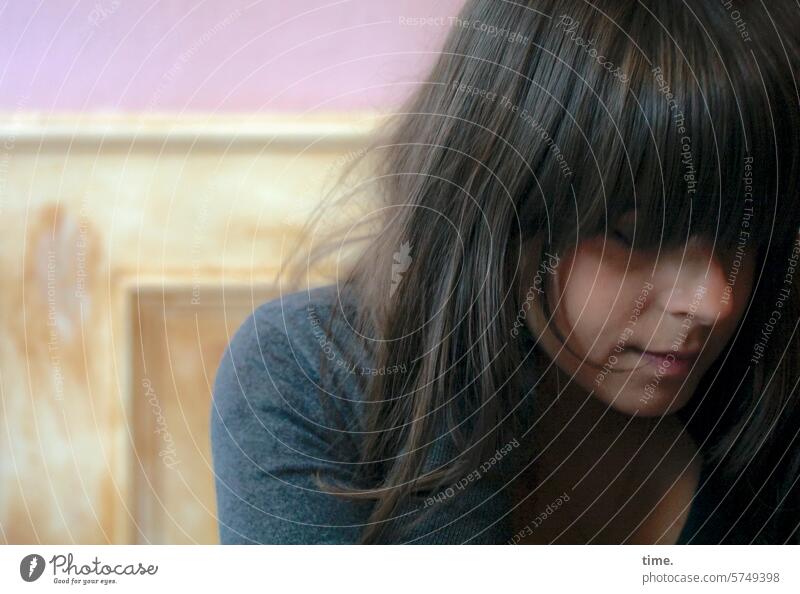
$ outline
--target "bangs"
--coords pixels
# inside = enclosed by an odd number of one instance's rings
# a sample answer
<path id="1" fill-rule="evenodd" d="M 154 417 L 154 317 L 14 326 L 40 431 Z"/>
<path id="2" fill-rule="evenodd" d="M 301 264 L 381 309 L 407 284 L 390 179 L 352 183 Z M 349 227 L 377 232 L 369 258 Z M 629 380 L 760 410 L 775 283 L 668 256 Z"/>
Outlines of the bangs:
<path id="1" fill-rule="evenodd" d="M 793 207 L 800 142 L 797 100 L 787 76 L 787 60 L 754 55 L 723 27 L 670 23 L 670 13 L 682 13 L 665 7 L 658 17 L 641 10 L 615 15 L 618 31 L 600 22 L 605 17 L 587 13 L 581 25 L 583 37 L 595 39 L 607 58 L 625 75 L 625 81 L 610 77 L 583 53 L 574 54 L 574 61 L 564 74 L 571 82 L 560 84 L 565 108 L 556 139 L 576 171 L 570 192 L 552 192 L 549 202 L 554 243 L 563 247 L 574 241 L 610 233 L 624 214 L 634 211 L 633 245 L 637 249 L 664 250 L 682 247 L 693 237 L 703 237 L 722 254 L 744 249 L 760 256 L 775 238 L 795 237 L 799 210 Z M 713 24 L 714 14 L 704 16 Z"/>
<path id="2" fill-rule="evenodd" d="M 753 84 L 731 86 L 722 69 L 694 67 L 692 72 L 685 63 L 672 60 L 668 71 L 661 65 L 636 64 L 620 118 L 636 119 L 625 142 L 629 163 L 614 158 L 611 150 L 600 155 L 598 165 L 604 176 L 612 223 L 629 210 L 635 213 L 634 247 L 648 250 L 671 249 L 684 245 L 690 237 L 702 237 L 724 254 L 743 244 L 760 253 L 771 234 L 775 204 L 775 175 L 778 164 L 773 130 L 763 123 L 753 124 L 770 112 L 769 98 Z M 759 147 L 757 164 L 753 147 Z"/>

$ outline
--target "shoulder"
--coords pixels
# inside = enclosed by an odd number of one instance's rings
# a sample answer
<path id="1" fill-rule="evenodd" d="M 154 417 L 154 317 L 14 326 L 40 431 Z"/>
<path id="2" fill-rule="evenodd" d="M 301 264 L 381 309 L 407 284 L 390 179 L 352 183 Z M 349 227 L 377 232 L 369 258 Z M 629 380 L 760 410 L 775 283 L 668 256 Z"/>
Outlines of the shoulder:
<path id="1" fill-rule="evenodd" d="M 307 291 L 302 291 L 279 296 L 260 305 L 249 315 L 239 327 L 228 345 L 229 352 L 252 365 L 258 361 L 261 353 L 273 353 L 277 355 L 292 354 L 298 364 L 313 362 L 313 355 L 319 350 L 316 346 L 320 330 L 320 326 L 326 322 L 335 301 L 334 287 L 326 286 Z"/>
<path id="2" fill-rule="evenodd" d="M 223 353 L 214 382 L 211 407 L 210 437 L 215 479 L 221 543 L 251 542 L 276 543 L 354 542 L 358 524 L 365 521 L 370 506 L 339 501 L 324 491 L 314 478 L 319 475 L 338 483 L 349 483 L 358 449 L 356 426 L 359 420 L 349 403 L 359 398 L 354 386 L 333 388 L 320 381 L 319 362 L 322 348 L 308 316 L 308 306 L 315 306 L 321 324 L 325 322 L 336 293 L 328 287 L 306 292 L 288 294 L 262 304 L 240 325 Z M 332 415 L 329 404 L 344 414 Z"/>
<path id="3" fill-rule="evenodd" d="M 344 371 L 349 361 L 344 353 L 335 352 L 331 357 L 334 347 L 325 329 L 334 307 L 342 307 L 339 292 L 334 284 L 309 290 L 282 295 L 259 305 L 242 323 L 232 337 L 219 362 L 213 390 L 213 402 L 221 413 L 251 412 L 254 407 L 266 408 L 269 412 L 285 411 L 300 414 L 309 419 L 318 419 L 321 413 L 318 401 L 313 394 L 325 393 L 338 409 L 349 409 L 351 404 L 359 399 L 357 386 L 351 382 L 343 381 Z M 330 369 L 340 383 L 336 390 L 326 390 L 319 372 L 323 359 L 327 360 Z M 353 335 L 348 337 L 338 333 L 346 343 Z"/>
<path id="4" fill-rule="evenodd" d="M 327 448 L 329 444 L 345 435 L 353 441 L 360 421 L 362 394 L 357 383 L 326 354 L 331 349 L 323 329 L 338 300 L 335 285 L 280 296 L 260 305 L 245 319 L 229 342 L 218 365 L 212 393 L 211 437 L 212 447 L 233 435 L 243 439 L 263 439 L 269 433 L 282 443 Z M 331 374 L 321 378 L 320 369 L 324 357 L 333 368 Z"/>
<path id="5" fill-rule="evenodd" d="M 348 367 L 352 361 L 369 364 L 346 320 L 332 329 L 336 342 L 326 332 L 332 308 L 343 307 L 348 315 L 353 299 L 344 300 L 335 286 L 286 295 L 260 305 L 237 330 L 221 360 L 215 381 L 211 418 L 211 440 L 221 538 L 223 542 L 289 543 L 354 542 L 369 518 L 373 503 L 340 501 L 313 481 L 317 474 L 335 482 L 352 484 L 362 442 L 363 394 Z M 417 519 L 410 530 L 402 531 L 402 540 L 416 544 L 461 542 L 482 543 L 505 542 L 509 532 L 504 516 L 509 508 L 496 467 L 478 481 L 462 482 L 433 506 L 429 501 L 427 510 L 419 500 L 405 502 L 387 527 L 388 543 L 400 539 L 399 528 Z M 457 456 L 448 437 L 433 444 L 426 471 Z M 320 380 L 320 361 L 325 359 L 334 371 Z M 327 403 L 333 403 L 343 414 L 326 416 Z"/>

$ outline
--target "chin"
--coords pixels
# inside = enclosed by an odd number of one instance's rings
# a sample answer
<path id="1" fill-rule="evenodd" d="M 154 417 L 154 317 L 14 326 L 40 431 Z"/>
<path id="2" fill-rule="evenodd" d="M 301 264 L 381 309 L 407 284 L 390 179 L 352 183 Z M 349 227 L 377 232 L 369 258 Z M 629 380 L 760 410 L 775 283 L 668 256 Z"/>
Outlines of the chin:
<path id="1" fill-rule="evenodd" d="M 653 393 L 649 399 L 643 399 L 641 393 L 629 396 L 624 394 L 610 395 L 604 395 L 601 399 L 614 410 L 625 415 L 641 417 L 655 417 L 675 414 L 687 404 L 691 396 L 677 395 L 673 392 L 663 391 Z"/>

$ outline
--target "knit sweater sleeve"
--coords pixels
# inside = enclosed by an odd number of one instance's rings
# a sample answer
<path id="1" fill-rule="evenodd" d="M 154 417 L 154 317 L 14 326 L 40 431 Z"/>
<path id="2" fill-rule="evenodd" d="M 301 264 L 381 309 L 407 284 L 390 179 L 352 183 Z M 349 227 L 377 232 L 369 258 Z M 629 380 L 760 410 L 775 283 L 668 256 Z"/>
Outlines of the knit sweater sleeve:
<path id="1" fill-rule="evenodd" d="M 331 447 L 342 428 L 329 426 L 317 394 L 320 346 L 310 326 L 307 313 L 308 293 L 291 294 L 262 305 L 240 326 L 221 358 L 214 383 L 210 429 L 220 543 L 230 544 L 355 544 L 367 524 L 374 502 L 346 500 L 328 492 L 313 481 L 316 473 L 337 483 L 350 483 L 355 469 L 356 452 Z M 430 498 L 408 501 L 387 523 L 385 544 L 501 544 L 509 540 L 508 497 L 498 476 L 485 475 L 463 487 Z M 439 440 L 427 462 L 426 470 L 434 467 L 454 454 L 448 439 Z M 357 400 L 358 394 L 329 394 L 344 413 L 357 410 L 348 403 Z M 330 298 L 330 289 L 315 290 L 309 298 L 324 302 Z"/>
<path id="2" fill-rule="evenodd" d="M 315 472 L 338 482 L 348 482 L 352 470 L 348 459 L 334 456 L 329 446 L 336 433 L 327 427 L 315 391 L 316 377 L 304 351 L 293 349 L 291 326 L 298 325 L 297 312 L 283 324 L 281 303 L 273 301 L 258 308 L 238 329 L 221 359 L 214 384 L 210 429 L 220 543 L 226 544 L 354 544 L 370 512 L 370 504 L 343 500 L 327 492 L 314 482 Z"/>

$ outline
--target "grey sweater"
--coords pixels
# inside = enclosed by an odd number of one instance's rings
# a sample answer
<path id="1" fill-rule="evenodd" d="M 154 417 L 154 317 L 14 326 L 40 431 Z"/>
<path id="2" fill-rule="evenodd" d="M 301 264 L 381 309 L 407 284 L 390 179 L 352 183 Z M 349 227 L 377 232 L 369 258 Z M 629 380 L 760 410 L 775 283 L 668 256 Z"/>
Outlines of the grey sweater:
<path id="1" fill-rule="evenodd" d="M 368 519 L 373 502 L 345 500 L 321 490 L 313 480 L 316 471 L 339 482 L 349 482 L 356 463 L 356 448 L 333 448 L 331 444 L 343 431 L 358 440 L 358 418 L 363 412 L 363 403 L 352 374 L 355 369 L 372 373 L 366 360 L 350 361 L 329 342 L 322 330 L 332 307 L 341 307 L 336 285 L 286 295 L 259 306 L 238 329 L 221 359 L 214 384 L 210 427 L 220 538 L 222 544 L 355 544 Z M 457 484 L 430 497 L 409 502 L 389 522 L 385 543 L 434 544 L 513 544 L 511 487 L 530 455 L 528 435 L 520 434 L 519 438 L 497 450 L 496 455 Z M 725 494 L 705 469 L 679 543 L 713 544 L 721 541 L 726 507 L 716 505 Z M 332 361 L 338 381 L 336 390 L 328 388 L 323 393 L 350 423 L 346 426 L 330 426 L 318 399 L 320 355 Z M 423 470 L 431 471 L 455 456 L 454 444 L 445 433 L 434 444 Z M 523 416 L 532 412 L 532 390 L 516 414 Z M 533 386 L 532 367 L 520 370 Z M 411 531 L 396 538 L 399 526 L 412 526 Z M 765 542 L 775 542 L 775 535 L 761 534 Z M 752 542 L 745 530 L 738 541 Z M 422 511 L 432 506 L 430 513 L 418 521 Z M 532 341 L 530 334 L 523 332 L 522 340 Z"/>

